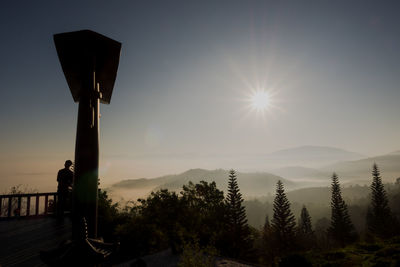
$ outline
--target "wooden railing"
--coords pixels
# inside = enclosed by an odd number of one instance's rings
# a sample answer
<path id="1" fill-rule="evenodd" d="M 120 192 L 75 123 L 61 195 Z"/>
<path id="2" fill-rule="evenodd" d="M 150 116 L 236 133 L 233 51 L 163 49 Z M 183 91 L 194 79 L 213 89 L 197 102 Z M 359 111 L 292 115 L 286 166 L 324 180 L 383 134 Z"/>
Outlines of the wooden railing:
<path id="1" fill-rule="evenodd" d="M 49 193 L 38 193 L 18 194 L 0 195 L 0 219 L 16 217 L 20 217 L 41 216 L 46 215 L 55 214 L 57 205 L 57 192 L 51 192 Z"/>

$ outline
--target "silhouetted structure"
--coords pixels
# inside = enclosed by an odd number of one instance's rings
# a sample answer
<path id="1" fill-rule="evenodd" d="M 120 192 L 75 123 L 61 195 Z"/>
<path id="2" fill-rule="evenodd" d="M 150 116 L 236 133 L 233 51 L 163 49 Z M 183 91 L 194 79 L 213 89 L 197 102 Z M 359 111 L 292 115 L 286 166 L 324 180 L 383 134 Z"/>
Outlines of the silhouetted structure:
<path id="1" fill-rule="evenodd" d="M 79 239 L 80 223 L 84 217 L 88 223 L 88 236 L 95 239 L 97 235 L 97 207 L 99 156 L 99 102 L 109 104 L 110 102 L 119 62 L 121 43 L 89 30 L 64 33 L 54 35 L 54 40 L 61 65 L 73 97 L 74 101 L 79 103 L 77 131 L 76 137 L 73 200 L 73 239 Z"/>
<path id="2" fill-rule="evenodd" d="M 0 205 L 0 219 L 5 218 L 10 218 L 19 216 L 24 217 L 33 217 L 48 215 L 52 215 L 56 210 L 52 210 L 51 203 L 57 199 L 57 192 L 50 192 L 48 193 L 20 193 L 14 194 L 0 195 L 0 203 L 3 205 Z M 18 216 L 14 211 L 18 208 L 19 212 Z"/>
<path id="3" fill-rule="evenodd" d="M 67 160 L 66 162 L 65 160 L 64 168 L 60 170 L 59 171 L 57 175 L 58 188 L 57 189 L 58 196 L 57 203 L 57 214 L 58 216 L 62 216 L 67 205 L 69 206 L 70 200 L 70 195 L 72 188 L 73 176 L 73 172 L 69 169 L 72 165 L 72 161 L 71 160 Z"/>
<path id="4" fill-rule="evenodd" d="M 89 30 L 64 33 L 54 35 L 54 40 L 61 65 L 73 97 L 74 101 L 79 103 L 75 153 L 75 161 L 73 191 L 72 232 L 72 241 L 52 251 L 42 252 L 42 260 L 48 264 L 66 264 L 71 265 L 76 264 L 93 265 L 103 261 L 110 255 L 111 248 L 97 239 L 97 221 L 99 154 L 99 103 L 110 103 L 113 88 L 116 76 L 120 55 L 121 43 Z"/>
<path id="5" fill-rule="evenodd" d="M 85 218 L 82 219 L 80 234 L 80 240 L 68 241 L 63 245 L 54 250 L 40 253 L 40 257 L 49 265 L 54 266 L 72 266 L 78 263 L 81 266 L 94 266 L 98 264 L 104 263 L 111 254 L 111 252 L 113 249 L 113 244 L 108 244 L 100 241 L 96 239 L 90 239 L 88 236 L 87 226 Z M 61 263 L 60 261 L 60 254 L 63 255 Z"/>

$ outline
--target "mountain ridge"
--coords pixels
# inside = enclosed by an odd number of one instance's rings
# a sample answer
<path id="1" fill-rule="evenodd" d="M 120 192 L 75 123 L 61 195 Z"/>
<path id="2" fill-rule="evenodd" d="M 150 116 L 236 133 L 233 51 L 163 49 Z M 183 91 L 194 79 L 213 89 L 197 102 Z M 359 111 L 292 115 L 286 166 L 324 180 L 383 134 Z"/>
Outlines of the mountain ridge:
<path id="1" fill-rule="evenodd" d="M 356 152 L 349 151 L 339 148 L 326 146 L 304 145 L 296 147 L 279 150 L 265 155 L 264 159 L 269 166 L 270 169 L 275 169 L 290 166 L 299 166 L 311 168 L 317 168 L 322 167 L 326 165 L 341 161 L 355 160 L 365 158 L 365 156 Z"/>
<path id="2" fill-rule="evenodd" d="M 332 173 L 335 172 L 339 175 L 340 182 L 344 185 L 359 184 L 361 185 L 370 183 L 371 175 L 371 170 L 373 163 L 377 163 L 381 171 L 382 177 L 385 182 L 392 182 L 398 177 L 400 177 L 400 153 L 389 153 L 389 154 L 355 160 L 341 161 L 325 165 L 319 168 L 314 168 L 302 166 L 288 166 L 260 172 L 249 171 L 245 172 L 237 172 L 239 186 L 243 195 L 247 197 L 257 197 L 269 194 L 274 192 L 277 180 L 281 180 L 284 184 L 287 190 L 292 190 L 300 188 L 320 186 L 329 186 Z M 144 178 L 123 180 L 112 185 L 109 189 L 113 191 L 124 190 L 128 193 L 133 191 L 140 192 L 141 196 L 145 196 L 152 191 L 162 189 L 167 189 L 178 192 L 182 186 L 190 181 L 197 183 L 203 180 L 210 182 L 215 181 L 220 190 L 226 191 L 228 179 L 228 170 L 220 169 L 209 170 L 196 168 L 185 171 L 179 174 L 166 175 L 154 178 Z M 309 148 L 309 146 L 303 146 L 303 147 Z"/>
<path id="3" fill-rule="evenodd" d="M 124 180 L 114 184 L 110 188 L 112 191 L 120 189 L 147 189 L 151 188 L 152 191 L 162 189 L 167 189 L 173 191 L 177 191 L 181 190 L 182 186 L 190 181 L 194 183 L 197 183 L 203 180 L 207 182 L 211 182 L 215 181 L 219 189 L 225 191 L 228 185 L 229 171 L 222 169 L 209 170 L 197 168 L 198 169 L 191 169 L 180 174 L 168 175 L 160 177 L 148 179 L 143 178 L 139 179 L 134 179 Z M 281 180 L 285 185 L 285 187 L 289 189 L 298 187 L 296 183 L 279 176 L 266 172 L 237 172 L 238 183 L 242 194 L 246 196 L 262 196 L 274 192 L 277 180 Z"/>

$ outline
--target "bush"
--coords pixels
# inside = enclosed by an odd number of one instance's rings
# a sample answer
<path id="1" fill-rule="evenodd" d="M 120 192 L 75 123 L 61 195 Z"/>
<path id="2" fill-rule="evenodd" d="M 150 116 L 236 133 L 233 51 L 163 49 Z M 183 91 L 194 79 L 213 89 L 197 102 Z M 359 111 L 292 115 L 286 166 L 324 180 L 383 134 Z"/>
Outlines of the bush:
<path id="1" fill-rule="evenodd" d="M 204 248 L 201 248 L 197 240 L 193 241 L 195 242 L 190 242 L 184 243 L 181 258 L 178 267 L 213 267 L 214 265 L 215 257 L 217 253 L 215 248 L 211 246 L 208 246 Z"/>

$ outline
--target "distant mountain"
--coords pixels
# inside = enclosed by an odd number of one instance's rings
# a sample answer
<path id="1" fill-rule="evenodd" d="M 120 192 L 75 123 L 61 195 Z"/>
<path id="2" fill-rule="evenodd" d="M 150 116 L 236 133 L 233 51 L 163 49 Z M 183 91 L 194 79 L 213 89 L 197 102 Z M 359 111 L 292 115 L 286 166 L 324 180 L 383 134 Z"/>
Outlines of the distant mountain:
<path id="1" fill-rule="evenodd" d="M 305 146 L 297 148 L 279 151 L 269 155 L 270 158 L 289 163 L 294 160 L 315 161 L 319 163 L 328 162 L 325 166 L 316 168 L 306 167 L 303 165 L 284 166 L 286 167 L 276 168 L 268 172 L 261 172 L 237 173 L 239 186 L 242 193 L 246 198 L 265 196 L 269 194 L 274 194 L 276 182 L 280 179 L 284 184 L 287 191 L 308 187 L 315 187 L 328 186 L 333 172 L 338 173 L 341 184 L 345 186 L 354 184 L 369 185 L 371 181 L 371 168 L 375 161 L 379 166 L 384 182 L 394 182 L 396 178 L 400 177 L 400 151 L 381 156 L 366 158 L 361 158 L 360 154 L 339 149 L 326 147 Z M 202 180 L 209 182 L 216 181 L 218 188 L 226 192 L 228 180 L 228 171 L 221 169 L 214 170 L 196 169 L 192 169 L 180 174 L 174 175 L 168 175 L 152 179 L 138 179 L 124 180 L 113 185 L 108 189 L 114 196 L 126 199 L 135 199 L 138 197 L 144 197 L 152 191 L 164 188 L 179 192 L 184 184 L 186 184 L 190 181 L 197 183 Z M 341 158 L 357 158 L 357 160 L 347 160 L 337 161 Z"/>
<path id="2" fill-rule="evenodd" d="M 333 164 L 330 164 L 320 168 L 309 168 L 297 166 L 290 166 L 271 170 L 271 172 L 275 174 L 297 182 L 309 182 L 309 186 L 316 186 L 320 185 L 329 184 L 332 173 L 335 172 L 339 175 L 339 179 L 345 184 L 369 184 L 371 180 L 371 172 L 374 162 L 378 164 L 384 181 L 387 182 L 393 182 L 396 178 L 400 177 L 400 151 L 396 151 L 385 155 L 354 160 L 337 162 Z"/>
<path id="3" fill-rule="evenodd" d="M 362 155 L 354 152 L 350 152 L 342 149 L 332 147 L 318 146 L 302 146 L 298 147 L 276 151 L 265 156 L 269 166 L 276 166 L 273 168 L 277 168 L 291 166 L 313 167 L 314 168 L 318 167 L 322 167 L 323 165 L 332 164 L 339 161 L 344 161 L 361 159 L 366 157 Z"/>
<path id="4" fill-rule="evenodd" d="M 295 181 L 313 182 L 320 181 L 328 181 L 329 183 L 329 180 L 331 173 L 321 170 L 312 168 L 308 168 L 299 166 L 287 166 L 289 167 L 285 167 L 273 170 L 271 172 L 275 174 L 286 178 L 287 179 Z"/>
<path id="5" fill-rule="evenodd" d="M 192 169 L 177 175 L 170 175 L 152 179 L 137 179 L 125 180 L 115 184 L 110 189 L 113 191 L 123 189 L 123 190 L 134 189 L 134 190 L 141 189 L 151 189 L 152 190 L 167 189 L 174 191 L 180 191 L 183 185 L 191 181 L 196 184 L 202 180 L 209 182 L 215 181 L 219 189 L 226 192 L 228 184 L 228 170 L 219 169 L 215 170 L 196 169 Z M 281 180 L 284 184 L 286 189 L 298 188 L 298 184 L 276 175 L 264 172 L 262 173 L 244 173 L 238 172 L 237 174 L 239 187 L 243 195 L 249 197 L 262 196 L 275 191 L 276 181 Z"/>
<path id="6" fill-rule="evenodd" d="M 157 177 L 159 178 L 146 179 L 148 178 L 131 179 L 123 180 L 112 185 L 113 188 L 130 189 L 140 189 L 147 188 L 152 187 L 150 188 L 155 188 L 165 183 L 175 180 L 177 175 L 166 175 L 168 176 Z"/>
<path id="7" fill-rule="evenodd" d="M 326 166 L 320 170 L 338 173 L 340 179 L 347 181 L 359 182 L 365 181 L 369 182 L 372 178 L 371 174 L 372 166 L 375 162 L 381 171 L 381 176 L 385 182 L 393 182 L 396 178 L 400 177 L 400 153 L 396 152 L 385 155 L 367 158 L 359 160 L 352 161 L 340 162 Z"/>

